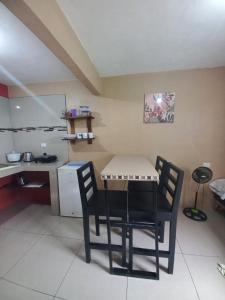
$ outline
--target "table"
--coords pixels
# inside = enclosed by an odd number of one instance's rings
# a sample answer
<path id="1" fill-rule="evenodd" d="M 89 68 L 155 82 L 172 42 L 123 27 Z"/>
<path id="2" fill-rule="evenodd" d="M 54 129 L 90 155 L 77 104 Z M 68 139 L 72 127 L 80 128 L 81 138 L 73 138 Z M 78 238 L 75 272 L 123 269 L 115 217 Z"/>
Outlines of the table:
<path id="1" fill-rule="evenodd" d="M 129 244 L 129 263 L 127 268 L 113 268 L 112 259 L 111 234 L 111 224 L 109 210 L 110 212 L 109 204 L 107 200 L 107 181 L 112 180 L 120 180 L 143 181 L 153 181 L 155 189 L 153 190 L 156 198 L 157 183 L 159 180 L 159 175 L 153 166 L 148 159 L 143 156 L 139 155 L 115 155 L 112 159 L 101 172 L 101 178 L 104 182 L 105 193 L 107 214 L 106 213 L 107 227 L 108 240 L 109 250 L 109 261 L 110 273 L 118 275 L 122 275 L 135 277 L 148 278 L 152 278 L 154 277 L 152 272 L 137 271 L 132 269 L 132 263 L 131 258 L 132 256 L 131 251 L 133 251 L 133 246 Z M 127 218 L 126 223 L 118 223 L 118 225 L 125 226 L 130 229 L 130 228 L 135 225 L 130 222 L 129 223 L 128 202 L 129 198 L 127 196 Z M 148 249 L 142 249 L 144 253 L 137 253 L 144 255 Z M 140 227 L 143 228 L 147 227 L 147 225 Z M 132 230 L 128 232 L 132 235 Z M 158 253 L 158 248 L 156 250 Z M 115 221 L 114 224 L 115 227 Z"/>
<path id="2" fill-rule="evenodd" d="M 159 175 L 153 166 L 148 159 L 143 156 L 139 155 L 115 155 L 112 159 L 101 172 L 101 180 L 124 180 L 155 181 L 159 181 Z"/>

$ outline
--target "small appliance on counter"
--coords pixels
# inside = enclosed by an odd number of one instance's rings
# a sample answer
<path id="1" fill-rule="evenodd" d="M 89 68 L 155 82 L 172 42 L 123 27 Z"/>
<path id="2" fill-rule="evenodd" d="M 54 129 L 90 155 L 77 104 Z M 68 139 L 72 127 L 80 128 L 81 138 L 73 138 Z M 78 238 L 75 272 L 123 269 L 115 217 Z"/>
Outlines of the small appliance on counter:
<path id="1" fill-rule="evenodd" d="M 34 158 L 33 159 L 33 154 L 30 152 L 25 152 L 23 155 L 23 161 L 26 162 L 32 162 Z"/>
<path id="2" fill-rule="evenodd" d="M 38 157 L 34 158 L 35 163 L 52 163 L 57 161 L 57 156 L 55 155 L 50 155 L 46 153 L 43 153 L 43 155 Z"/>
<path id="3" fill-rule="evenodd" d="M 22 155 L 23 154 L 15 151 L 13 151 L 11 152 L 6 154 L 6 158 L 9 163 L 13 163 L 21 161 Z"/>

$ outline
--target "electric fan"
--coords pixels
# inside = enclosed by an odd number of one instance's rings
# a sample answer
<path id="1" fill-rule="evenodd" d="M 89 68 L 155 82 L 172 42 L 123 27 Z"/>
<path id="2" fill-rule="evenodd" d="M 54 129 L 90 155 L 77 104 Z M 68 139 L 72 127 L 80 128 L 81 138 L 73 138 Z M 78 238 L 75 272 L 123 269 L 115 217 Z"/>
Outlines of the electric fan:
<path id="1" fill-rule="evenodd" d="M 192 178 L 196 183 L 197 181 L 198 185 L 195 197 L 195 203 L 194 207 L 190 208 L 185 208 L 183 211 L 184 215 L 191 219 L 195 220 L 196 221 L 206 221 L 207 219 L 207 215 L 202 211 L 198 209 L 197 208 L 198 194 L 201 184 L 204 184 L 208 182 L 212 179 L 213 174 L 212 170 L 206 167 L 205 167 L 202 166 L 195 169 L 192 174 Z"/>

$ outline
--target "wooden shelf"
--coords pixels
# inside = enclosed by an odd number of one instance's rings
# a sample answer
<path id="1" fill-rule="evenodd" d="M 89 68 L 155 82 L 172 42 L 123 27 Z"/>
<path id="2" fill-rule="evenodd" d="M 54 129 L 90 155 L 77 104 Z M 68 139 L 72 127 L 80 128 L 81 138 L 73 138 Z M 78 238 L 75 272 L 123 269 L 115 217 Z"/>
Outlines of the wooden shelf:
<path id="1" fill-rule="evenodd" d="M 96 119 L 91 115 L 86 115 L 88 116 L 81 115 L 79 115 L 75 117 L 62 117 L 62 119 L 69 120 L 69 121 L 71 120 L 75 120 L 90 119 Z"/>
<path id="2" fill-rule="evenodd" d="M 31 181 L 30 183 L 20 186 L 20 188 L 25 189 L 32 189 L 36 190 L 43 189 L 49 189 L 49 183 L 41 183 L 40 182 L 41 186 L 29 186 L 29 184 L 37 184 L 37 182 L 32 183 Z"/>
<path id="3" fill-rule="evenodd" d="M 65 138 L 61 139 L 65 141 L 71 141 L 69 142 L 75 143 L 77 141 L 87 141 L 91 140 L 91 142 L 94 138 L 95 139 L 95 137 L 93 138 L 84 138 L 80 139 L 76 138 L 71 139 L 67 138 L 69 139 Z"/>
<path id="4" fill-rule="evenodd" d="M 75 126 L 75 121 L 78 120 L 86 120 L 87 131 L 88 133 L 92 132 L 92 120 L 95 119 L 92 115 L 79 115 L 75 117 L 68 117 L 66 116 L 62 118 L 70 122 L 71 134 L 75 134 L 76 133 Z M 66 140 L 72 142 L 70 143 L 75 143 L 77 141 L 87 141 L 88 144 L 92 144 L 92 140 L 95 138 L 79 139 L 76 138 L 72 139 L 63 138 L 63 140 Z"/>

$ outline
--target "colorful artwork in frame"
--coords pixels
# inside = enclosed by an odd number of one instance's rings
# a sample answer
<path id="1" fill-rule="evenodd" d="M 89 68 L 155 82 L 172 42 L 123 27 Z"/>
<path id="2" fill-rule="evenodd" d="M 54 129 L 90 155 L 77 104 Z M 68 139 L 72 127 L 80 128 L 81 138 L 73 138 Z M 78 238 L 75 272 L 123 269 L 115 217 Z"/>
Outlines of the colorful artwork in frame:
<path id="1" fill-rule="evenodd" d="M 144 122 L 147 123 L 173 123 L 174 121 L 174 115 L 175 97 L 175 93 L 173 92 L 163 92 L 159 93 L 149 93 L 145 94 L 144 107 Z"/>

